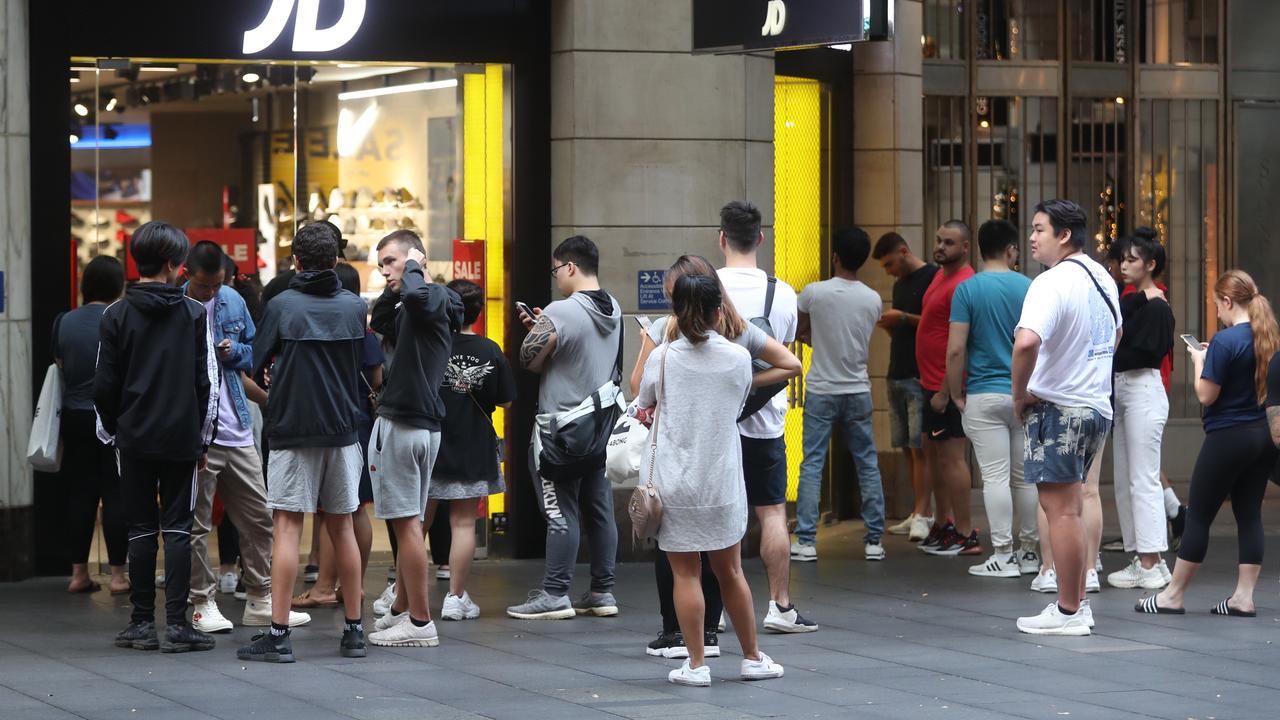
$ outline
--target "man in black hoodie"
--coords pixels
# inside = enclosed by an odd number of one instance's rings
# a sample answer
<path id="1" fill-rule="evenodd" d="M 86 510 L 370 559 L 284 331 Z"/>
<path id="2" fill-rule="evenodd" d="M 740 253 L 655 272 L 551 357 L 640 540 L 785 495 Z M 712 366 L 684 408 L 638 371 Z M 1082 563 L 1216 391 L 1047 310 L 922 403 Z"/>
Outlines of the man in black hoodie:
<path id="1" fill-rule="evenodd" d="M 294 262 L 298 270 L 289 287 L 268 304 L 254 344 L 253 368 L 255 375 L 272 363 L 264 435 L 271 445 L 268 467 L 268 506 L 274 510 L 271 628 L 236 653 L 241 660 L 294 662 L 288 623 L 304 514 L 323 508 L 325 525 L 333 542 L 337 567 L 343 588 L 346 621 L 340 647 L 342 657 L 364 657 L 366 653 L 361 616 L 361 564 L 350 515 L 358 506 L 358 488 L 363 458 L 356 436 L 358 384 L 365 327 L 365 301 L 343 289 L 336 273 L 337 243 L 328 229 L 313 224 L 299 230 L 292 243 Z"/>
<path id="2" fill-rule="evenodd" d="M 115 446 L 121 471 L 121 495 L 128 521 L 132 615 L 130 624 L 115 637 L 116 647 L 173 652 L 213 649 L 214 638 L 191 627 L 186 616 L 191 560 L 190 540 L 195 474 L 205 466 L 205 453 L 214 436 L 220 376 L 203 305 L 189 298 L 174 284 L 190 245 L 183 232 L 163 222 L 148 222 L 137 230 L 129 248 L 142 280 L 103 312 L 94 387 L 99 439 Z M 159 534 L 165 543 L 166 629 L 160 637 L 155 626 L 155 569 Z"/>
<path id="3" fill-rule="evenodd" d="M 378 622 L 369 641 L 378 646 L 432 647 L 438 644 L 438 636 L 428 608 L 427 565 L 422 522 L 426 512 L 431 473 L 440 446 L 440 424 L 445 412 L 439 392 L 452 349 L 452 336 L 462 328 L 463 310 L 461 298 L 450 289 L 430 282 L 424 273 L 425 253 L 420 238 L 409 230 L 398 230 L 384 237 L 377 246 L 378 262 L 388 286 L 373 308 L 372 327 L 394 346 L 369 446 L 369 465 L 377 518 L 392 521 L 398 542 L 396 595 L 388 614 Z"/>

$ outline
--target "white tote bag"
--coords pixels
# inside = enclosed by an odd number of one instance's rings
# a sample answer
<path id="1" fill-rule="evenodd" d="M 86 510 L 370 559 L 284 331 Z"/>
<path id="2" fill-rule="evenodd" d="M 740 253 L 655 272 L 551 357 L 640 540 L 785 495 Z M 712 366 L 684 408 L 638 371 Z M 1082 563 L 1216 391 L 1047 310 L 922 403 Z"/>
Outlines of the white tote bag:
<path id="1" fill-rule="evenodd" d="M 641 458 L 650 431 L 636 418 L 628 413 L 623 413 L 619 418 L 609 439 L 607 446 L 606 475 L 613 484 L 632 487 L 638 484 L 640 472 Z"/>
<path id="2" fill-rule="evenodd" d="M 63 381 L 60 369 L 56 364 L 51 364 L 46 373 L 33 420 L 28 446 L 27 459 L 35 470 L 52 473 L 59 471 L 62 451 L 60 436 L 60 422 L 63 394 Z"/>

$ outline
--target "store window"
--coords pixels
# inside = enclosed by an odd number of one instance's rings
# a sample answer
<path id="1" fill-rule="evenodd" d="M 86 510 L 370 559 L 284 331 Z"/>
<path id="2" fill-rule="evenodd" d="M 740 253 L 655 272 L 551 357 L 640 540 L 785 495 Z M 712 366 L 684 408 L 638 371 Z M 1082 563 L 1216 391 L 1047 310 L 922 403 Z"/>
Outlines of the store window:
<path id="1" fill-rule="evenodd" d="M 1124 63 L 1130 61 L 1128 48 L 1138 9 L 1137 0 L 1084 0 L 1067 4 L 1071 25 L 1069 41 L 1071 56 L 1074 61 L 1088 62 Z"/>
<path id="2" fill-rule="evenodd" d="M 1150 64 L 1217 64 L 1219 49 L 1219 0 L 1146 0 L 1143 13 L 1143 62 Z"/>
<path id="3" fill-rule="evenodd" d="M 967 127 L 969 117 L 964 98 L 956 96 L 926 96 L 924 100 L 923 139 L 925 169 L 924 224 L 927 235 L 948 219 L 968 217 L 965 196 L 965 150 L 969 131 Z"/>
<path id="4" fill-rule="evenodd" d="M 959 0 L 926 0 L 923 4 L 923 30 L 921 38 L 923 57 L 927 59 L 952 60 L 960 60 L 965 58 L 967 28 L 963 3 Z"/>
<path id="5" fill-rule="evenodd" d="M 1126 149 L 1128 144 L 1124 98 L 1073 98 L 1070 102 L 1070 164 L 1067 170 L 1068 185 L 1066 197 L 1078 203 L 1088 213 L 1090 229 L 1093 233 L 1092 249 L 1096 256 L 1104 255 L 1116 239 L 1128 230 L 1126 213 L 1129 166 Z"/>
<path id="6" fill-rule="evenodd" d="M 975 60 L 1023 61 L 1052 60 L 1058 58 L 1058 0 L 978 0 L 969 4 L 956 0 L 926 0 L 923 9 L 922 49 L 925 58 L 950 59 L 965 59 L 970 18 L 974 24 Z"/>

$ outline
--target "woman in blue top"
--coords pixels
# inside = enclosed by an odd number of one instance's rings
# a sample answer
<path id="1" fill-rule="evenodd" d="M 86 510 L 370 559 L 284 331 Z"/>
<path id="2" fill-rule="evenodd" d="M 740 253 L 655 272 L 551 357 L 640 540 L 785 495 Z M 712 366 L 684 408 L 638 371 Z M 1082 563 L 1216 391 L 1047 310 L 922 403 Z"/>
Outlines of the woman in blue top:
<path id="1" fill-rule="evenodd" d="M 1216 310 L 1226 329 L 1198 349 L 1189 349 L 1195 370 L 1195 391 L 1204 408 L 1203 421 L 1206 437 L 1193 471 L 1186 526 L 1171 582 L 1163 592 L 1143 599 L 1134 607 L 1137 612 L 1184 614 L 1183 594 L 1206 557 L 1209 526 L 1228 496 L 1238 528 L 1239 576 L 1234 594 L 1211 609 L 1213 614 L 1252 617 L 1256 615 L 1252 594 L 1261 570 L 1264 542 L 1261 507 L 1269 475 L 1276 462 L 1277 450 L 1270 436 L 1263 405 L 1267 402 L 1266 372 L 1270 361 L 1280 347 L 1280 332 L 1271 306 L 1248 274 L 1234 269 L 1223 274 L 1214 287 Z"/>

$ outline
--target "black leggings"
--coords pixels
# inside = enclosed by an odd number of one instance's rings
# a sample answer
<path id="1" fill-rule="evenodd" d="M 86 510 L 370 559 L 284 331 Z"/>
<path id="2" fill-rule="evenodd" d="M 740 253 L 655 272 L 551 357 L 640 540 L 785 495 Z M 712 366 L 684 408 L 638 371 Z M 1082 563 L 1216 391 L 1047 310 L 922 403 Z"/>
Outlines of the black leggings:
<path id="1" fill-rule="evenodd" d="M 1260 565 L 1263 559 L 1264 533 L 1261 517 L 1261 507 L 1269 476 L 1276 463 L 1277 451 L 1271 440 L 1267 423 L 1261 421 L 1212 431 L 1207 434 L 1193 471 L 1185 529 L 1178 554 L 1179 559 L 1202 564 L 1207 552 L 1209 529 L 1224 501 L 1229 498 L 1238 529 L 1239 564 Z"/>
<path id="2" fill-rule="evenodd" d="M 663 625 L 663 634 L 670 634 L 680 630 L 674 602 L 674 575 L 666 552 L 659 549 L 655 556 L 655 573 Z M 710 565 L 708 553 L 702 552 L 701 557 L 701 585 L 705 601 L 704 628 L 705 632 L 714 632 L 718 626 L 723 608 L 720 586 Z"/>
<path id="3" fill-rule="evenodd" d="M 219 561 L 220 565 L 232 565 L 238 562 L 240 556 L 239 539 L 239 533 L 230 519 L 229 514 L 225 512 L 217 529 Z"/>
<path id="4" fill-rule="evenodd" d="M 126 565 L 128 544 L 124 509 L 120 500 L 120 480 L 114 451 L 96 438 L 95 417 L 93 410 L 64 410 L 61 422 L 63 446 L 61 474 L 66 489 L 68 532 L 67 560 L 73 564 L 87 563 L 96 528 L 99 503 L 101 499 L 103 534 L 110 566 Z"/>
<path id="5" fill-rule="evenodd" d="M 451 546 L 451 528 L 449 516 L 449 501 L 439 501 L 433 521 L 428 530 L 428 535 L 430 539 L 431 561 L 437 565 L 448 565 Z M 392 553 L 393 566 L 398 558 L 398 542 L 391 519 L 387 520 L 386 527 Z"/>

